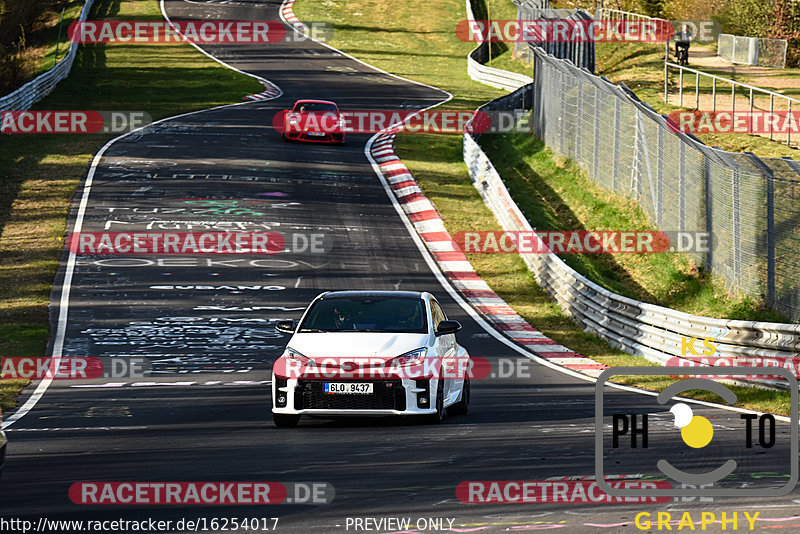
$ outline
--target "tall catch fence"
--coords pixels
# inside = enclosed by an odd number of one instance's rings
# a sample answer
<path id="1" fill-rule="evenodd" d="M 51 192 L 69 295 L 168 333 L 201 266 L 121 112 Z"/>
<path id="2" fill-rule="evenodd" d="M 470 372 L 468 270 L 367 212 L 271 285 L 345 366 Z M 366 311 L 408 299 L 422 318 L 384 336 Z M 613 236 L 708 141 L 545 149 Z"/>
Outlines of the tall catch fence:
<path id="1" fill-rule="evenodd" d="M 584 330 L 597 334 L 613 346 L 663 365 L 774 366 L 785 368 L 800 377 L 800 324 L 787 324 L 717 319 L 694 315 L 638 301 L 613 293 L 577 273 L 554 253 L 520 253 L 522 258 L 541 286 Z M 493 212 L 505 231 L 531 232 L 533 228 L 514 201 L 491 161 L 479 146 L 480 134 L 464 133 L 463 156 L 474 184 L 486 204 Z M 480 111 L 502 111 L 530 109 L 542 103 L 536 99 L 536 85 L 532 84 L 481 106 Z M 785 381 L 771 377 L 751 376 L 738 378 L 734 381 L 751 382 L 785 388 Z M 705 354 L 693 344 L 693 337 L 702 346 L 702 339 L 714 337 L 715 353 Z M 695 347 L 686 350 L 687 344 Z"/>
<path id="2" fill-rule="evenodd" d="M 692 254 L 731 289 L 758 298 L 763 297 L 769 306 L 796 321 L 800 320 L 800 166 L 795 160 L 759 158 L 752 154 L 731 153 L 706 146 L 692 135 L 676 132 L 674 125 L 641 101 L 623 85 L 618 86 L 534 48 L 533 132 L 558 154 L 576 161 L 598 185 L 636 199 L 661 231 L 708 232 L 712 234 L 711 251 Z"/>
<path id="3" fill-rule="evenodd" d="M 572 61 L 576 65 L 594 73 L 596 62 L 595 42 L 589 39 L 575 41 L 557 40 L 530 42 L 514 42 L 514 56 L 526 61 L 532 61 L 533 57 L 531 50 L 532 47 L 540 48 L 555 57 Z M 526 2 L 517 4 L 517 21 L 557 21 L 561 20 L 578 22 L 582 21 L 589 22 L 594 20 L 593 16 L 587 11 L 580 9 L 550 9 L 548 0 L 530 0 Z"/>

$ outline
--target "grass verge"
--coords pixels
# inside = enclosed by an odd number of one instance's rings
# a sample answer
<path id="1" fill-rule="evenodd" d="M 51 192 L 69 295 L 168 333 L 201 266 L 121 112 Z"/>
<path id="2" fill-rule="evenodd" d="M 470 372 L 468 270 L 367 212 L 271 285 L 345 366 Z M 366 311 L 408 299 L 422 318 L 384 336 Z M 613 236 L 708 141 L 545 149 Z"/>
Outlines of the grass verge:
<path id="1" fill-rule="evenodd" d="M 3 135 L 0 157 L 0 326 L 0 357 L 19 356 L 43 356 L 49 335 L 47 306 L 65 232 L 66 215 L 77 186 L 94 154 L 112 136 L 104 135 Z M 254 80 L 217 64 L 187 44 L 99 44 L 81 46 L 70 76 L 33 109 L 50 110 L 146 111 L 154 120 L 176 114 L 240 101 L 244 95 L 261 91 L 263 87 Z M 98 0 L 90 15 L 92 19 L 156 20 L 162 18 L 157 0 Z M 26 382 L 0 380 L 0 407 L 7 409 L 14 406 L 19 392 Z"/>
<path id="2" fill-rule="evenodd" d="M 423 13 L 411 2 L 395 3 L 390 6 L 380 2 L 356 0 L 301 0 L 293 6 L 300 20 L 326 20 L 334 25 L 336 35 L 331 45 L 387 71 L 445 89 L 455 96 L 447 105 L 448 109 L 473 109 L 503 93 L 470 81 L 466 73 L 466 57 L 475 44 L 458 41 L 454 29 L 458 21 L 464 18 L 463 8 L 454 9 L 452 2 L 445 0 L 429 0 Z M 397 138 L 396 151 L 412 172 L 425 193 L 435 204 L 450 232 L 500 230 L 499 225 L 472 185 L 462 158 L 462 141 L 460 136 L 450 135 L 405 134 Z M 611 347 L 598 337 L 582 331 L 539 286 L 518 255 L 480 255 L 470 254 L 469 258 L 479 275 L 524 318 L 552 339 L 576 351 L 613 366 L 630 365 L 654 365 L 641 358 L 628 355 Z M 566 186 L 581 175 L 577 168 L 565 162 L 556 162 L 551 153 L 531 138 L 515 138 L 513 149 L 499 137 L 489 142 L 506 146 L 509 151 L 501 156 L 507 169 L 529 167 L 519 179 L 521 186 L 540 173 Z M 744 406 L 787 414 L 788 397 L 786 393 L 750 388 L 734 388 Z M 537 215 L 558 223 L 561 212 L 567 205 L 558 191 L 553 191 L 543 199 L 531 199 L 528 215 L 545 206 Z M 572 211 L 595 211 L 617 201 L 604 191 L 593 207 L 572 207 Z M 624 269 L 606 261 L 591 267 L 599 274 L 610 269 L 619 275 Z M 628 201 L 614 216 L 615 221 L 637 211 Z M 667 385 L 652 381 L 639 380 L 636 385 L 658 389 Z M 708 305 L 714 298 L 713 287 L 697 303 Z M 689 276 L 685 283 L 691 283 L 692 266 L 678 264 Z M 657 279 L 662 293 L 669 294 L 669 283 Z M 644 216 L 639 212 L 636 224 L 647 225 Z M 624 280 L 617 284 L 623 290 L 626 284 Z M 626 229 L 631 219 L 624 219 Z M 669 262 L 662 259 L 666 269 Z"/>

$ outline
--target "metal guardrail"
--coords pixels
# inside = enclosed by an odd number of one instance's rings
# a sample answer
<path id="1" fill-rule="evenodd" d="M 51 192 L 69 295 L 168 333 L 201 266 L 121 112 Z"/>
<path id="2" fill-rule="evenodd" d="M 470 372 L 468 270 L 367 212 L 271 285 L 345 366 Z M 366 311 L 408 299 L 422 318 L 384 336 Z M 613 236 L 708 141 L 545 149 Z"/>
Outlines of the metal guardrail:
<path id="1" fill-rule="evenodd" d="M 512 91 L 532 82 L 531 78 L 525 75 L 490 67 L 483 64 L 488 60 L 489 48 L 490 44 L 486 42 L 480 42 L 480 37 L 477 33 L 475 37 L 479 40 L 480 44 L 467 56 L 467 71 L 470 78 L 475 81 L 497 88 Z M 468 20 L 476 20 L 472 9 L 470 0 L 466 0 L 466 11 Z"/>
<path id="2" fill-rule="evenodd" d="M 716 113 L 718 96 L 717 86 L 718 82 L 729 85 L 731 90 L 725 92 L 730 96 L 724 99 L 730 103 L 730 108 L 724 111 L 736 112 L 736 92 L 738 88 L 747 93 L 748 105 L 747 111 L 751 113 L 755 110 L 775 112 L 775 98 L 782 100 L 786 103 L 784 110 L 791 114 L 792 110 L 800 111 L 800 100 L 782 94 L 777 92 L 701 71 L 674 63 L 665 60 L 665 84 L 664 101 L 669 103 L 669 68 L 678 69 L 679 73 L 678 86 L 678 106 L 683 108 L 684 92 L 684 71 L 694 75 L 694 103 L 695 109 L 700 109 L 701 92 L 700 83 L 701 78 L 711 79 L 711 111 Z M 779 135 L 785 138 L 786 145 L 791 146 L 791 128 L 784 134 Z M 772 122 L 769 122 L 769 132 L 765 135 L 774 140 L 776 134 L 772 130 Z M 757 94 L 764 95 L 762 99 L 758 99 Z"/>
<path id="3" fill-rule="evenodd" d="M 621 10 L 598 7 L 596 11 L 595 20 L 620 20 L 624 22 L 634 22 L 641 23 L 645 21 L 651 21 L 666 20 L 664 19 L 660 19 L 636 13 Z"/>
<path id="4" fill-rule="evenodd" d="M 539 284 L 584 330 L 599 335 L 611 345 L 624 351 L 664 365 L 701 365 L 705 363 L 721 365 L 746 365 L 789 366 L 796 375 L 800 357 L 800 324 L 790 324 L 727 320 L 698 316 L 638 301 L 613 293 L 577 273 L 555 254 L 520 254 Z M 478 144 L 480 135 L 466 133 L 463 140 L 463 157 L 474 185 L 505 231 L 534 232 L 529 222 L 514 201 L 492 163 Z M 480 107 L 480 111 L 519 109 L 532 101 L 533 86 L 529 85 Z M 711 355 L 703 355 L 698 348 L 704 338 L 714 338 L 716 352 Z M 685 339 L 698 338 L 697 355 L 683 353 Z M 755 379 L 746 381 L 778 386 L 783 381 Z"/>
<path id="5" fill-rule="evenodd" d="M 65 57 L 58 62 L 55 66 L 48 71 L 38 76 L 18 89 L 0 99 L 0 111 L 24 111 L 49 94 L 61 80 L 65 79 L 69 74 L 76 55 L 79 43 L 72 42 Z M 94 0 L 86 0 L 80 14 L 79 21 L 86 21 Z"/>

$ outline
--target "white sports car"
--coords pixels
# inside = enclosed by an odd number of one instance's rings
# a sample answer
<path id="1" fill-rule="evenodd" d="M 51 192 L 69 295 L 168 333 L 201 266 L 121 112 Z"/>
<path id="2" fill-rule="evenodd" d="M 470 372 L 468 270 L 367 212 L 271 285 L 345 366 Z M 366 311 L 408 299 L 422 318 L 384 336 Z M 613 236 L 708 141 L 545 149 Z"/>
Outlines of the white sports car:
<path id="1" fill-rule="evenodd" d="M 283 354 L 273 365 L 272 393 L 273 419 L 277 427 L 296 426 L 301 416 L 346 416 L 419 415 L 431 422 L 441 422 L 446 414 L 467 414 L 470 397 L 469 371 L 471 364 L 467 351 L 456 343 L 455 333 L 461 329 L 459 322 L 448 320 L 434 296 L 426 292 L 394 291 L 339 291 L 322 293 L 312 302 L 299 321 L 280 321 L 276 330 L 292 335 Z"/>

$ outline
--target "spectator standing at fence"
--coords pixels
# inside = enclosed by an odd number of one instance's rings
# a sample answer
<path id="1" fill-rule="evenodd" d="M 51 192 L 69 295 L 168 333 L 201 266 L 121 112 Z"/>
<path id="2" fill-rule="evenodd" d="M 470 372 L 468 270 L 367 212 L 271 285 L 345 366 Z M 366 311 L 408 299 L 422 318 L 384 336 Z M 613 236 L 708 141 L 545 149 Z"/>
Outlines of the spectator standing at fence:
<path id="1" fill-rule="evenodd" d="M 676 58 L 679 64 L 684 66 L 688 66 L 688 54 L 690 43 L 693 39 L 693 35 L 688 24 L 683 24 L 681 31 L 676 33 L 675 52 Z"/>

